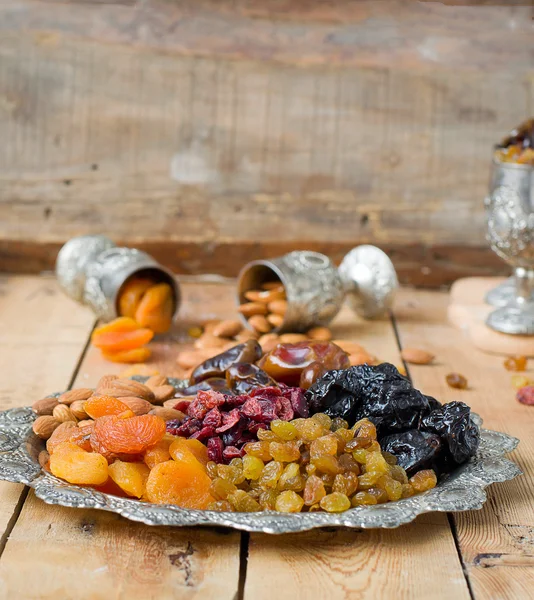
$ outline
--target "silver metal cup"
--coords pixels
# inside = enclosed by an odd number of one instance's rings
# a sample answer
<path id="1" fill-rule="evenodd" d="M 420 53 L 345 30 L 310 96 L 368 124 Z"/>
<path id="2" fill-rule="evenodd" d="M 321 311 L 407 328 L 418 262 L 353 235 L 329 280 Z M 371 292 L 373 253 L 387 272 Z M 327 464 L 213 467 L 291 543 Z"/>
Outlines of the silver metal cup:
<path id="1" fill-rule="evenodd" d="M 488 326 L 499 332 L 522 335 L 534 335 L 534 167 L 527 165 L 495 161 L 493 163 L 490 193 L 486 201 L 488 224 L 488 239 L 494 252 L 514 268 L 515 287 L 515 297 L 507 304 L 490 313 L 487 319 Z"/>
<path id="2" fill-rule="evenodd" d="M 73 299 L 90 307 L 99 318 L 107 321 L 120 316 L 118 310 L 118 298 L 125 283 L 133 276 L 149 277 L 156 282 L 166 282 L 172 287 L 174 307 L 173 316 L 177 313 L 181 300 L 180 287 L 174 275 L 149 255 L 137 249 L 118 247 L 105 236 L 82 236 L 69 240 L 60 251 L 56 264 L 56 273 L 58 281 L 63 290 Z"/>
<path id="3" fill-rule="evenodd" d="M 304 332 L 315 326 L 328 325 L 338 313 L 345 299 L 356 313 L 365 318 L 372 318 L 380 316 L 391 307 L 398 284 L 395 269 L 386 254 L 374 246 L 362 245 L 349 252 L 344 258 L 338 270 L 327 256 L 316 252 L 306 251 L 296 251 L 274 259 L 253 261 L 244 266 L 238 277 L 236 301 L 239 306 L 246 301 L 244 294 L 248 291 L 260 289 L 261 285 L 267 281 L 280 280 L 285 289 L 288 305 L 282 325 L 272 331 L 277 333 L 292 332 Z M 241 316 L 244 323 L 248 325 L 245 317 Z"/>

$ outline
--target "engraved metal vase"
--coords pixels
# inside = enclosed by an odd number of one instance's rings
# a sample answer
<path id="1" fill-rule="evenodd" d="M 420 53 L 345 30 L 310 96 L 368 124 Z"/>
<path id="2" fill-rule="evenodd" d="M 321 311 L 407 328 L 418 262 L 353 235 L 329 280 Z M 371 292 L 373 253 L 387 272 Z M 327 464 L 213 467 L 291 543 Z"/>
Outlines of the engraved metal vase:
<path id="1" fill-rule="evenodd" d="M 155 282 L 167 282 L 173 290 L 174 316 L 178 312 L 181 297 L 179 284 L 173 274 L 145 252 L 133 248 L 117 247 L 110 239 L 100 235 L 90 235 L 72 238 L 60 250 L 56 263 L 56 276 L 61 287 L 69 297 L 90 307 L 97 317 L 106 321 L 119 317 L 118 302 L 120 292 L 127 280 L 134 276 L 150 277 Z"/>
<path id="2" fill-rule="evenodd" d="M 493 329 L 503 333 L 521 335 L 534 335 L 534 167 L 527 165 L 494 161 L 489 195 L 486 201 L 488 225 L 488 239 L 494 252 L 514 268 L 515 293 L 511 299 L 504 285 L 489 293 L 489 299 L 497 300 L 501 306 L 487 317 L 487 325 Z"/>
<path id="3" fill-rule="evenodd" d="M 246 301 L 244 294 L 248 291 L 259 289 L 262 283 L 275 279 L 280 280 L 285 289 L 288 304 L 282 325 L 274 330 L 276 333 L 291 332 L 304 332 L 312 327 L 328 325 L 340 310 L 345 299 L 356 313 L 365 318 L 373 318 L 381 315 L 390 308 L 398 285 L 395 269 L 386 254 L 374 246 L 362 245 L 350 251 L 344 258 L 338 270 L 326 255 L 310 251 L 295 251 L 274 259 L 253 261 L 244 266 L 238 277 L 236 301 L 239 305 Z M 246 319 L 242 316 L 243 323 L 247 324 Z"/>

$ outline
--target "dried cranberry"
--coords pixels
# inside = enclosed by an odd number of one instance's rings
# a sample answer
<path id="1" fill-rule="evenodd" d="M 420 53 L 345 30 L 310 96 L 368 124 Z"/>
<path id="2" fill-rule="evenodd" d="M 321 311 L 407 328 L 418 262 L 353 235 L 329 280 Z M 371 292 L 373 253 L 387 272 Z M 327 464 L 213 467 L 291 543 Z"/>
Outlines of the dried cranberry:
<path id="1" fill-rule="evenodd" d="M 209 460 L 213 461 L 217 463 L 221 463 L 223 459 L 223 451 L 224 447 L 222 439 L 218 437 L 211 437 L 207 442 L 208 456 Z"/>
<path id="2" fill-rule="evenodd" d="M 196 432 L 192 435 L 189 437 L 192 439 L 196 439 L 200 441 L 210 438 L 214 436 L 216 432 L 214 428 L 212 427 L 203 427 L 202 429 Z"/>
<path id="3" fill-rule="evenodd" d="M 291 404 L 290 400 L 284 396 L 280 396 L 277 400 L 276 405 L 276 413 L 278 418 L 282 420 L 288 421 L 294 419 L 294 411 Z"/>
<path id="4" fill-rule="evenodd" d="M 172 435 L 179 435 L 177 432 L 181 425 L 181 421 L 179 420 L 171 420 L 166 423 L 166 432 Z"/>
<path id="5" fill-rule="evenodd" d="M 219 408 L 215 407 L 208 412 L 205 417 L 203 423 L 204 426 L 209 426 L 214 428 L 218 428 L 222 422 L 222 416 Z"/>
<path id="6" fill-rule="evenodd" d="M 182 412 L 187 413 L 188 408 L 191 403 L 191 400 L 185 400 L 181 399 L 183 400 L 178 401 L 174 407 L 175 410 L 178 410 Z"/>
<path id="7" fill-rule="evenodd" d="M 244 449 L 242 450 L 239 449 L 234 446 L 227 446 L 223 451 L 222 456 L 223 454 L 223 459 L 228 462 L 234 458 L 238 458 L 242 457 L 244 453 Z"/>
<path id="8" fill-rule="evenodd" d="M 202 420 L 204 418 L 208 411 L 207 407 L 197 398 L 190 404 L 187 411 L 187 415 L 194 418 Z"/>
<path id="9" fill-rule="evenodd" d="M 534 385 L 529 385 L 518 390 L 516 397 L 519 402 L 526 405 L 534 405 Z"/>
<path id="10" fill-rule="evenodd" d="M 216 432 L 221 433 L 226 431 L 230 429 L 237 424 L 240 420 L 240 416 L 239 409 L 236 408 L 227 413 L 222 413 L 222 425 L 217 428 Z"/>
<path id="11" fill-rule="evenodd" d="M 197 398 L 206 408 L 210 409 L 219 406 L 224 405 L 225 401 L 225 397 L 222 393 L 214 391 L 201 391 L 197 394 Z"/>
<path id="12" fill-rule="evenodd" d="M 309 414 L 309 410 L 307 402 L 304 394 L 304 390 L 300 388 L 287 388 L 281 392 L 285 398 L 289 397 L 293 410 L 297 417 L 308 418 Z"/>

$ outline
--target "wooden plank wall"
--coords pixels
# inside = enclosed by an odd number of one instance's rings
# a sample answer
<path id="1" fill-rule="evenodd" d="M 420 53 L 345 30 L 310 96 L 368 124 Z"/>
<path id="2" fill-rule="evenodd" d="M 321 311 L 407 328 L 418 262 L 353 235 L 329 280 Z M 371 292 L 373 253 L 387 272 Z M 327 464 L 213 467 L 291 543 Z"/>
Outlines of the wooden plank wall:
<path id="1" fill-rule="evenodd" d="M 35 272 L 52 266 L 58 247 L 75 234 L 103 232 L 122 242 L 145 248 L 178 272 L 235 274 L 244 261 L 306 247 L 326 252 L 337 260 L 356 243 L 373 242 L 390 251 L 404 282 L 437 286 L 469 273 L 493 273 L 506 267 L 486 248 L 483 206 L 492 143 L 534 111 L 534 46 L 532 1 L 510 2 L 501 7 L 481 0 L 466 6 L 414 1 L 339 0 L 333 3 L 322 0 L 2 0 L 0 7 L 0 155 L 0 270 Z"/>

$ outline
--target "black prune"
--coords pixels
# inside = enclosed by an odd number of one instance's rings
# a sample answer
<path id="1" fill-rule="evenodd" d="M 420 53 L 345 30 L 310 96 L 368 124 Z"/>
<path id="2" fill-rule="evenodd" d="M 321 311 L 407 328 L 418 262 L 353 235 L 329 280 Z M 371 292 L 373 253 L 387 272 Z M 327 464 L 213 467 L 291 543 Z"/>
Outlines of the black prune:
<path id="1" fill-rule="evenodd" d="M 200 391 L 208 391 L 213 390 L 225 394 L 231 395 L 233 394 L 232 390 L 228 387 L 226 379 L 221 377 L 211 377 L 178 390 L 181 396 L 194 396 Z"/>
<path id="2" fill-rule="evenodd" d="M 255 363 L 262 355 L 262 348 L 256 340 L 247 340 L 246 342 L 235 346 L 205 361 L 196 367 L 191 376 L 190 380 L 190 384 L 194 384 L 209 378 L 224 378 L 227 370 L 232 366 L 238 363 Z"/>
<path id="3" fill-rule="evenodd" d="M 409 476 L 420 470 L 432 468 L 436 469 L 436 465 L 442 446 L 440 438 L 438 435 L 420 431 L 416 429 L 384 437 L 380 441 L 382 449 L 394 455 L 397 459 L 399 465 L 404 468 Z"/>
<path id="4" fill-rule="evenodd" d="M 227 385 L 235 394 L 240 395 L 249 394 L 252 390 L 256 388 L 276 386 L 276 382 L 264 371 L 255 365 L 248 363 L 238 363 L 230 367 L 226 373 L 226 381 Z"/>
<path id="5" fill-rule="evenodd" d="M 421 431 L 438 434 L 454 461 L 459 464 L 463 463 L 476 454 L 478 448 L 480 435 L 478 427 L 471 418 L 469 406 L 462 402 L 452 402 L 442 406 L 423 417 L 420 427 Z"/>

